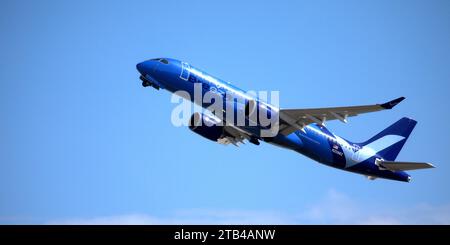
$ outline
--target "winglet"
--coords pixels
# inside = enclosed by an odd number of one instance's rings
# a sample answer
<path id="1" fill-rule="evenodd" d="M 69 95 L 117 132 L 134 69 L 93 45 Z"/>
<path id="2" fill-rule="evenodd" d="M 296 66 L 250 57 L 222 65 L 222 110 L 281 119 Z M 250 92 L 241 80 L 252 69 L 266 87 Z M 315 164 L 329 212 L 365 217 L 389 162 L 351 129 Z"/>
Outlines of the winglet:
<path id="1" fill-rule="evenodd" d="M 385 109 L 391 109 L 399 103 L 405 99 L 405 97 L 400 97 L 398 98 L 393 100 L 386 103 L 381 104 L 380 106 L 384 108 Z"/>

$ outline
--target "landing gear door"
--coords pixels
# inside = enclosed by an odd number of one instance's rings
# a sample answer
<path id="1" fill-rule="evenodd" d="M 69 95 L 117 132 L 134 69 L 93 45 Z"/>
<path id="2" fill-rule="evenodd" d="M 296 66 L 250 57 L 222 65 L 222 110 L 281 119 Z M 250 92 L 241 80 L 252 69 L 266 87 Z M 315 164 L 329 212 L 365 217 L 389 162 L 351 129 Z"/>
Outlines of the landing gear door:
<path id="1" fill-rule="evenodd" d="M 181 69 L 180 78 L 186 81 L 188 81 L 190 74 L 190 66 L 189 64 L 185 62 L 181 62 Z"/>

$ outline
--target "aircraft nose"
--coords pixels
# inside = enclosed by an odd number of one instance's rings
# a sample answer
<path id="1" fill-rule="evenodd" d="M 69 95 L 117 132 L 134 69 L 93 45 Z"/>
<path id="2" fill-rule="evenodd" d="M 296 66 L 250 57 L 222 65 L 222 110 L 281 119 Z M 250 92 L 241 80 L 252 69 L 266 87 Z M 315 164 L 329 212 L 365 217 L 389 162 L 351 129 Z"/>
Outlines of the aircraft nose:
<path id="1" fill-rule="evenodd" d="M 149 60 L 147 61 L 141 62 L 136 65 L 136 69 L 144 76 L 148 74 L 150 74 L 154 71 L 155 71 L 158 64 L 154 61 L 153 60 Z"/>
<path id="2" fill-rule="evenodd" d="M 142 74 L 143 73 L 144 65 L 143 63 L 145 62 L 141 62 L 136 65 L 136 69 Z"/>

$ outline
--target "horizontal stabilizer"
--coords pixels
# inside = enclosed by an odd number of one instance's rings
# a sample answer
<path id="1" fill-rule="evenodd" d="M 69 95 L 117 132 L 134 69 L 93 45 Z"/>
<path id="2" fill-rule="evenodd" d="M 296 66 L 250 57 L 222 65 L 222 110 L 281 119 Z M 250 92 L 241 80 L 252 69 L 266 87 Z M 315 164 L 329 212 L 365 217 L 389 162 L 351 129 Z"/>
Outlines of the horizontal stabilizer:
<path id="1" fill-rule="evenodd" d="M 422 162 L 407 162 L 387 161 L 383 161 L 377 160 L 376 163 L 379 166 L 392 171 L 399 171 L 414 170 L 419 169 L 434 168 L 433 164 Z"/>

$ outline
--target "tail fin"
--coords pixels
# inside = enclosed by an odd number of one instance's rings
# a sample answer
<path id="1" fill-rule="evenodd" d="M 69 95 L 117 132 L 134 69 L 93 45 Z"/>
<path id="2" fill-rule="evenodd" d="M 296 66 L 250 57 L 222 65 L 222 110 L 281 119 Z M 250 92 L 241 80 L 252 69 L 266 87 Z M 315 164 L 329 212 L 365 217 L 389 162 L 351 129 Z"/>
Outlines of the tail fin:
<path id="1" fill-rule="evenodd" d="M 385 160 L 390 161 L 394 161 L 398 155 L 409 136 L 417 123 L 415 120 L 408 118 L 404 117 L 367 141 L 359 144 L 361 147 L 366 146 L 373 149 L 380 156 Z"/>

